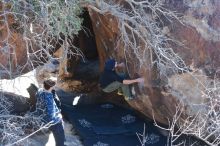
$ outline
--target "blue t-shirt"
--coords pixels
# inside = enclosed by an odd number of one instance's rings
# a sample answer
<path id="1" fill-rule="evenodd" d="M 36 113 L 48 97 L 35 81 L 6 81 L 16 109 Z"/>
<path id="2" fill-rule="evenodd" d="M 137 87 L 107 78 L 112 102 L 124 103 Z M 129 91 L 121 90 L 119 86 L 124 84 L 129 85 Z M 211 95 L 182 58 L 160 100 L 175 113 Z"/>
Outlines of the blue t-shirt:
<path id="1" fill-rule="evenodd" d="M 101 74 L 99 82 L 100 83 L 100 87 L 103 88 L 107 87 L 107 86 L 113 82 L 117 81 L 123 83 L 124 78 L 120 77 L 114 70 L 103 70 L 105 71 Z"/>
<path id="2" fill-rule="evenodd" d="M 36 96 L 37 98 L 36 108 L 36 112 L 37 112 L 39 116 L 42 116 L 42 120 L 47 123 L 52 122 L 52 124 L 55 124 L 61 121 L 62 120 L 60 116 L 59 118 L 60 111 L 57 106 L 53 98 L 53 94 L 48 92 L 43 89 L 39 89 Z"/>

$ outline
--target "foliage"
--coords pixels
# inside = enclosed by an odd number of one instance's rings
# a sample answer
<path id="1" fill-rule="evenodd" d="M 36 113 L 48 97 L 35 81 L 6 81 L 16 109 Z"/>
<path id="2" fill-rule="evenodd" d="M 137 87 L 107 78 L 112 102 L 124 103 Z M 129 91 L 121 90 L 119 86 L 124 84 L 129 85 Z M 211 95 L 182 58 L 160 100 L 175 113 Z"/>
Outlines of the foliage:
<path id="1" fill-rule="evenodd" d="M 60 35 L 61 34 L 65 36 L 73 36 L 73 35 L 78 33 L 79 30 L 81 30 L 81 26 L 82 20 L 79 16 L 81 14 L 82 10 L 79 5 L 79 1 L 73 0 L 40 0 L 28 0 L 24 1 L 18 0 L 14 0 L 12 1 L 8 1 L 8 3 L 12 3 L 13 4 L 11 10 L 18 19 L 17 19 L 21 26 L 23 24 L 24 20 L 30 24 L 34 25 L 40 25 L 40 27 L 44 30 L 40 32 L 43 33 L 48 33 L 46 34 L 52 37 L 56 37 Z M 30 33 L 36 33 L 40 34 L 36 30 L 32 28 Z"/>
<path id="2" fill-rule="evenodd" d="M 8 61 L 6 65 L 0 64 L 0 71 L 8 74 L 10 78 L 14 78 L 13 71 L 18 75 L 26 68 L 30 70 L 34 69 L 37 65 L 42 64 L 46 60 L 53 57 L 51 52 L 56 48 L 56 44 L 62 46 L 65 55 L 71 53 L 68 48 L 73 47 L 72 42 L 74 35 L 77 35 L 79 30 L 81 30 L 81 24 L 83 20 L 78 16 L 82 13 L 82 9 L 79 4 L 79 0 L 4 0 L 0 2 L 0 29 L 6 30 L 6 35 L 0 42 L 1 47 L 0 51 L 0 55 L 6 57 Z M 1 129 L 0 134 L 1 137 L 0 144 L 7 145 L 15 144 L 18 142 L 23 142 L 31 132 L 36 132 L 46 127 L 41 121 L 41 117 L 33 115 L 33 113 L 27 113 L 22 116 L 14 115 L 11 113 L 10 108 L 12 104 L 2 94 L 0 97 L 0 125 Z M 23 42 L 19 42 L 24 46 L 25 54 L 23 54 L 27 59 L 24 64 L 18 64 L 16 51 L 17 47 L 14 43 L 14 33 L 17 33 L 21 38 Z M 12 69 L 16 67 L 16 72 Z M 62 57 L 68 57 L 66 55 Z"/>
<path id="3" fill-rule="evenodd" d="M 148 0 L 142 0 L 138 1 L 132 0 L 125 0 L 122 4 L 105 0 L 101 0 L 97 2 L 98 8 L 90 7 L 97 11 L 103 14 L 107 12 L 116 17 L 118 21 L 119 28 L 122 35 L 118 39 L 118 44 L 123 44 L 124 53 L 127 60 L 129 63 L 129 59 L 136 59 L 138 63 L 136 65 L 135 69 L 146 68 L 150 68 L 156 65 L 160 75 L 167 76 L 171 73 L 182 72 L 187 71 L 187 68 L 184 62 L 179 55 L 174 52 L 169 43 L 181 44 L 181 43 L 171 38 L 169 38 L 163 30 L 166 26 L 165 22 L 171 23 L 175 20 L 182 23 L 178 14 L 168 9 L 163 6 L 163 1 L 161 0 L 152 1 Z"/>
<path id="4" fill-rule="evenodd" d="M 34 69 L 36 65 L 42 64 L 42 62 L 52 57 L 50 52 L 57 48 L 55 47 L 60 44 L 67 54 L 72 53 L 69 50 L 70 47 L 74 47 L 72 42 L 74 35 L 78 34 L 78 31 L 81 30 L 81 24 L 83 20 L 78 16 L 82 13 L 82 9 L 79 5 L 79 0 L 8 0 L 1 2 L 2 8 L 0 11 L 1 15 L 1 26 L 7 30 L 7 36 L 0 43 L 3 44 L 2 46 L 6 51 L 1 50 L 1 54 L 8 58 L 9 61 L 7 66 L 1 65 L 1 69 L 5 72 L 11 77 L 13 77 L 12 71 L 13 67 L 16 68 L 16 74 L 20 74 L 25 68 L 30 68 Z M 22 37 L 23 43 L 25 47 L 24 50 L 26 50 L 27 61 L 23 64 L 17 64 L 16 47 L 12 40 L 14 39 L 13 32 L 17 33 Z"/>

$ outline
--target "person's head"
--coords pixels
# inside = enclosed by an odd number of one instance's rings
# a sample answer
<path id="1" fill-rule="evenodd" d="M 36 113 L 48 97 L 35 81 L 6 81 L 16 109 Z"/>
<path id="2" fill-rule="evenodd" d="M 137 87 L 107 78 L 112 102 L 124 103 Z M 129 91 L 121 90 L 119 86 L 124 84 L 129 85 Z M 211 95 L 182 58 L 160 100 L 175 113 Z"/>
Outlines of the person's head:
<path id="1" fill-rule="evenodd" d="M 116 61 L 113 59 L 108 59 L 105 63 L 105 68 L 103 69 L 108 70 L 110 71 L 115 69 Z"/>
<path id="2" fill-rule="evenodd" d="M 44 89 L 48 90 L 52 87 L 55 86 L 56 82 L 52 81 L 54 80 L 48 79 L 43 82 Z"/>

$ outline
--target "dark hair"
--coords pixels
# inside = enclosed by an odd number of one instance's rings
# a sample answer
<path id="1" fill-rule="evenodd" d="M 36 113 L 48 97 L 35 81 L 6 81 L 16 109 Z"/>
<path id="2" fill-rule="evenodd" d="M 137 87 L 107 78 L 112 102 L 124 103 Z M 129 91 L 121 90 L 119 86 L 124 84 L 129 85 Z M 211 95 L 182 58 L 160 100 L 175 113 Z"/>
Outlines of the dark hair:
<path id="1" fill-rule="evenodd" d="M 46 80 L 43 82 L 44 89 L 45 88 L 47 90 L 48 90 L 56 84 L 55 82 L 50 79 Z"/>

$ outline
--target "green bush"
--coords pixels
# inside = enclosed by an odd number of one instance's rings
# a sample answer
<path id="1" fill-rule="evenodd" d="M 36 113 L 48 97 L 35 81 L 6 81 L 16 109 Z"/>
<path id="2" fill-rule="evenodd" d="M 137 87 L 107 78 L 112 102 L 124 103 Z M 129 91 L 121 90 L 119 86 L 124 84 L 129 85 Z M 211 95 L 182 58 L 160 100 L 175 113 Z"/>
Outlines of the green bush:
<path id="1" fill-rule="evenodd" d="M 78 32 L 81 28 L 82 18 L 78 17 L 82 11 L 82 9 L 79 5 L 79 1 L 77 0 L 68 0 L 70 1 L 64 0 L 27 0 L 25 1 L 13 0 L 8 2 L 12 4 L 12 8 L 11 10 L 18 21 L 20 23 L 24 23 L 24 19 L 27 22 L 37 26 L 39 25 L 39 23 L 42 28 L 42 32 L 38 32 L 36 33 L 41 33 L 46 30 L 47 35 L 54 36 L 58 36 L 61 34 L 65 36 L 71 36 L 78 33 Z M 21 24 L 24 28 L 25 26 Z M 25 27 L 30 27 L 28 25 Z M 28 28 L 25 30 L 29 30 Z"/>

